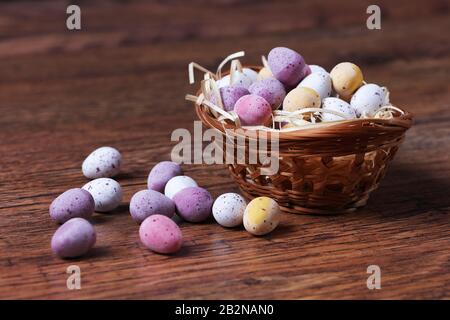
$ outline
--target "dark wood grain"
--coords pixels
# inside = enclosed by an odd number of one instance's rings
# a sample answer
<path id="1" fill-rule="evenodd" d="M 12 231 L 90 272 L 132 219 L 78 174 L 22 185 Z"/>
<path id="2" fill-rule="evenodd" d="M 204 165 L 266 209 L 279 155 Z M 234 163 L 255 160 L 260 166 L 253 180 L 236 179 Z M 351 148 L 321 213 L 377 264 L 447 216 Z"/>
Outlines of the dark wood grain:
<path id="1" fill-rule="evenodd" d="M 81 1 L 83 30 L 71 33 L 65 29 L 65 1 L 31 2 L 0 2 L 0 298 L 70 299 L 75 298 L 201 299 L 240 298 L 294 299 L 313 298 L 450 299 L 450 237 L 449 226 L 450 196 L 450 96 L 449 73 L 450 67 L 449 10 L 447 1 L 379 1 L 382 11 L 382 31 L 368 31 L 365 26 L 365 10 L 372 1 L 189 1 L 189 6 L 182 1 Z M 368 81 L 388 85 L 394 103 L 415 113 L 416 120 L 380 188 L 372 196 L 366 207 L 354 213 L 340 216 L 306 216 L 284 215 L 278 229 L 266 237 L 253 237 L 242 229 L 227 230 L 211 221 L 201 224 L 180 223 L 186 243 L 176 256 L 157 255 L 141 247 L 138 237 L 138 225 L 129 217 L 128 202 L 134 192 L 145 188 L 147 173 L 156 162 L 168 159 L 172 145 L 170 134 L 176 128 L 192 128 L 195 115 L 192 106 L 183 99 L 185 93 L 196 91 L 187 82 L 187 63 L 195 61 L 212 68 L 227 54 L 244 49 L 247 53 L 245 62 L 258 63 L 261 55 L 279 44 L 299 50 L 309 62 L 331 67 L 339 61 L 350 60 L 360 65 Z M 90 151 L 103 144 L 117 147 L 124 155 L 124 170 L 118 178 L 124 189 L 124 203 L 112 213 L 95 215 L 93 221 L 98 233 L 98 242 L 91 254 L 83 259 L 61 260 L 52 254 L 48 243 L 57 227 L 49 218 L 48 207 L 54 197 L 69 188 L 83 185 L 86 181 L 80 170 L 81 162 Z M 216 196 L 224 192 L 238 191 L 223 166 L 184 166 L 185 171 Z M 80 265 L 82 272 L 82 290 L 66 289 L 66 267 L 72 264 Z M 374 263 L 382 269 L 382 289 L 373 291 L 366 288 L 366 268 Z"/>

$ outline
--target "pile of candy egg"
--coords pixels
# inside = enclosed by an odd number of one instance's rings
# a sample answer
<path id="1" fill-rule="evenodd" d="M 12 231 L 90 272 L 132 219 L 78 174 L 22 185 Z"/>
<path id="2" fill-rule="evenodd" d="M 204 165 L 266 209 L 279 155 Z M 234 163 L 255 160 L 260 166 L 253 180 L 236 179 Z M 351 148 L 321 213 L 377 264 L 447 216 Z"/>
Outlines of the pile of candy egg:
<path id="1" fill-rule="evenodd" d="M 212 215 L 219 224 L 225 227 L 238 227 L 243 225 L 248 232 L 254 235 L 264 235 L 275 229 L 279 223 L 280 208 L 274 200 L 266 197 L 255 198 L 248 205 L 243 197 L 235 193 L 226 193 L 221 195 L 214 201 L 212 196 L 206 189 L 199 187 L 195 180 L 183 174 L 182 168 L 176 163 L 169 161 L 164 161 L 155 165 L 148 175 L 147 188 L 136 192 L 130 200 L 129 207 L 131 218 L 139 224 L 139 237 L 142 244 L 153 251 L 164 254 L 176 253 L 182 247 L 183 239 L 181 230 L 176 222 L 175 215 L 184 220 L 193 223 L 199 223 L 206 220 Z M 50 217 L 61 225 L 54 234 L 51 241 L 51 249 L 61 258 L 72 258 L 84 255 L 95 245 L 97 237 L 95 228 L 89 221 L 95 212 L 112 212 L 122 203 L 122 189 L 119 183 L 112 178 L 120 172 L 122 161 L 122 155 L 117 149 L 110 147 L 101 147 L 92 152 L 82 163 L 82 172 L 86 178 L 93 179 L 80 188 L 69 189 L 54 199 L 49 208 Z"/>
<path id="2" fill-rule="evenodd" d="M 348 62 L 339 63 L 329 72 L 317 65 L 308 65 L 300 54 L 291 49 L 283 47 L 276 47 L 269 52 L 267 60 L 263 57 L 264 67 L 257 72 L 249 68 L 243 68 L 237 59 L 233 60 L 235 67 L 230 67 L 230 73 L 222 78 L 219 71 L 215 76 L 210 72 L 205 73 L 205 80 L 214 82 L 213 89 L 204 94 L 207 101 L 206 105 L 217 111 L 223 110 L 229 114 L 228 119 L 233 119 L 233 114 L 239 119 L 240 125 L 248 127 L 267 127 L 273 129 L 300 127 L 306 124 L 347 120 L 359 118 L 387 117 L 386 110 L 400 110 L 389 105 L 389 95 L 387 89 L 376 84 L 365 83 L 361 69 L 355 64 Z"/>

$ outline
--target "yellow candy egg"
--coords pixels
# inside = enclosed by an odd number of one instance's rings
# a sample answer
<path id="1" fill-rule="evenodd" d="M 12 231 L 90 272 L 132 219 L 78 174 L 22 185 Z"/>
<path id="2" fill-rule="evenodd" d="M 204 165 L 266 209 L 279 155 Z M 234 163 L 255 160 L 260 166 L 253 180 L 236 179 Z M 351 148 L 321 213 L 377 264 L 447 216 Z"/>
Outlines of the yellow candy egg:
<path id="1" fill-rule="evenodd" d="M 263 67 L 265 68 L 260 69 L 259 74 L 258 72 L 257 80 L 262 80 L 268 78 L 273 77 L 273 75 L 271 71 L 267 68 Z"/>
<path id="2" fill-rule="evenodd" d="M 363 75 L 361 69 L 356 65 L 352 63 L 348 62 L 340 63 L 333 68 L 330 73 L 331 78 L 333 87 L 336 93 L 338 93 L 340 98 L 348 101 L 353 93 L 362 85 L 363 81 Z"/>
<path id="3" fill-rule="evenodd" d="M 252 200 L 247 206 L 245 210 L 243 220 L 245 229 L 250 233 L 254 235 L 264 235 L 269 233 L 274 230 L 277 226 L 279 222 L 280 210 L 279 206 L 276 201 L 268 197 L 259 197 Z"/>
<path id="4" fill-rule="evenodd" d="M 319 94 L 314 90 L 310 88 L 304 87 L 299 87 L 290 91 L 286 96 L 283 102 L 283 110 L 293 112 L 303 108 L 319 108 L 321 104 L 321 99 Z"/>

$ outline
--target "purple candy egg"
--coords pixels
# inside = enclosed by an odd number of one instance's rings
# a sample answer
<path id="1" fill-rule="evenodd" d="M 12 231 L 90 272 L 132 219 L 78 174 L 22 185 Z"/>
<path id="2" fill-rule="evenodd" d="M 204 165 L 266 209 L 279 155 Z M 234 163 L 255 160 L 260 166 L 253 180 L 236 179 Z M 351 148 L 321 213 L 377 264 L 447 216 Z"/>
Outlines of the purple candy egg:
<path id="1" fill-rule="evenodd" d="M 96 233 L 94 227 L 86 220 L 82 218 L 74 218 L 69 220 L 57 229 L 52 238 L 51 243 L 51 247 L 55 254 L 63 258 L 71 258 L 80 256 L 85 254 L 92 248 L 96 241 Z"/>
<path id="2" fill-rule="evenodd" d="M 309 70 L 306 66 L 305 62 L 302 56 L 298 53 L 288 48 L 282 47 L 276 47 L 271 50 L 268 56 L 268 63 L 271 70 L 275 78 L 282 82 L 285 86 L 290 87 L 294 87 L 305 77 Z"/>
<path id="3" fill-rule="evenodd" d="M 181 167 L 177 163 L 169 161 L 162 161 L 154 166 L 150 172 L 148 178 L 148 188 L 160 192 L 164 192 L 164 189 L 167 182 L 172 178 L 183 174 Z"/>
<path id="4" fill-rule="evenodd" d="M 210 193 L 206 190 L 200 187 L 189 187 L 182 190 L 175 195 L 173 199 L 175 204 L 178 215 L 187 221 L 192 222 L 200 222 L 205 220 L 210 216 L 213 203 L 213 199 Z"/>
<path id="5" fill-rule="evenodd" d="M 245 95 L 247 95 L 251 92 L 245 88 L 241 86 L 233 85 L 228 85 L 230 86 L 225 86 L 219 89 L 223 105 L 225 111 L 230 111 L 234 109 L 235 104 L 238 99 Z M 213 94 L 210 101 L 217 105 L 216 97 Z"/>
<path id="6" fill-rule="evenodd" d="M 163 194 L 159 192 L 152 190 L 142 190 L 133 195 L 130 202 L 130 213 L 134 220 L 140 223 L 146 219 L 150 215 L 158 214 L 166 216 L 170 218 L 174 215 L 175 211 L 175 206 L 172 200 L 167 197 Z"/>
<path id="7" fill-rule="evenodd" d="M 272 110 L 277 109 L 282 103 L 286 95 L 285 89 L 282 83 L 276 79 L 272 77 L 255 82 L 251 85 L 249 89 L 250 93 L 263 97 L 271 106 Z"/>
<path id="8" fill-rule="evenodd" d="M 81 218 L 87 219 L 91 217 L 95 209 L 95 203 L 93 198 L 91 194 L 87 191 L 83 189 L 79 188 L 74 188 L 66 191 L 53 200 L 49 208 L 49 212 L 52 219 L 60 223 L 63 223 L 72 218 L 80 217 Z"/>

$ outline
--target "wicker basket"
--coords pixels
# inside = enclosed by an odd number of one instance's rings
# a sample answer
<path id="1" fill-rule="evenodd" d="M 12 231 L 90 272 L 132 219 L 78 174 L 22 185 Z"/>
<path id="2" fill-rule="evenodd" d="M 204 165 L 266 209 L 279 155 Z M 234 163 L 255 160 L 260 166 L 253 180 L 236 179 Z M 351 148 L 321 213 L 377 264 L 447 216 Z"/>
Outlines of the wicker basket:
<path id="1" fill-rule="evenodd" d="M 279 138 L 279 170 L 277 174 L 268 176 L 261 174 L 262 164 L 246 165 L 236 163 L 228 165 L 231 175 L 237 183 L 245 196 L 251 198 L 259 196 L 268 196 L 276 200 L 283 211 L 294 213 L 319 214 L 332 214 L 350 212 L 366 204 L 370 193 L 377 188 L 387 169 L 388 164 L 393 158 L 403 140 L 406 132 L 412 124 L 412 114 L 405 112 L 390 119 L 358 119 L 324 123 L 308 129 L 277 133 Z M 205 126 L 219 130 L 225 136 L 225 129 L 233 129 L 235 125 L 221 122 L 212 114 L 209 108 L 195 103 L 196 114 Z M 246 153 L 257 152 L 249 142 L 253 139 L 262 139 L 255 136 L 255 130 L 241 130 L 231 133 L 227 132 L 227 138 L 236 139 L 238 135 L 245 137 Z M 270 131 L 265 142 L 270 144 Z"/>

